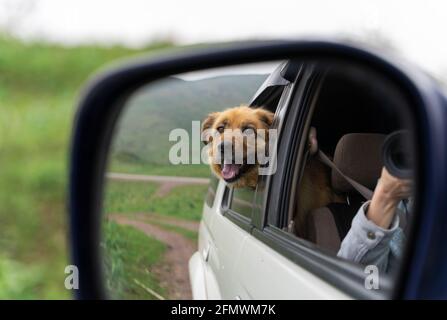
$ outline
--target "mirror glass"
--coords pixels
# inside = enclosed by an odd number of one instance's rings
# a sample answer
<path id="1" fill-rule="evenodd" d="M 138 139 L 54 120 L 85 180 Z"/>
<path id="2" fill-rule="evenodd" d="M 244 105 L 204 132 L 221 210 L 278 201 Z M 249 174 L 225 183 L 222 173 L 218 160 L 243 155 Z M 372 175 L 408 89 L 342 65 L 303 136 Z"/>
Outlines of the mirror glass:
<path id="1" fill-rule="evenodd" d="M 315 298 L 328 298 L 323 282 L 335 286 L 333 299 L 353 295 L 344 288 L 331 283 L 330 277 L 345 269 L 343 276 L 358 283 L 358 294 L 390 296 L 408 240 L 416 192 L 416 167 L 415 136 L 411 106 L 395 83 L 370 68 L 341 61 L 295 61 L 290 60 L 231 66 L 176 75 L 144 85 L 125 97 L 122 112 L 116 124 L 109 152 L 104 195 L 101 249 L 106 288 L 109 296 L 116 299 L 267 298 L 306 298 L 298 288 L 309 286 L 308 294 Z M 303 273 L 313 263 L 302 262 L 303 252 L 314 252 L 304 256 L 311 261 L 319 255 L 327 256 L 327 264 L 319 267 L 332 271 L 322 276 L 318 266 Z M 283 249 L 284 238 L 292 245 L 288 250 Z"/>

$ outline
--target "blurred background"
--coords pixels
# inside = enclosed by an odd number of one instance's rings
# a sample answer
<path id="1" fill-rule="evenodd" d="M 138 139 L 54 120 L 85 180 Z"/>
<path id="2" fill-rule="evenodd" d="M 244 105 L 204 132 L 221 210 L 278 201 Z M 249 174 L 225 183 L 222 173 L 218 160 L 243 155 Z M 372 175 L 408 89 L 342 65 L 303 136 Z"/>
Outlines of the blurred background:
<path id="1" fill-rule="evenodd" d="M 368 3 L 353 0 L 333 1 L 285 1 L 244 1 L 228 0 L 220 4 L 204 0 L 177 1 L 111 0 L 0 0 L 0 265 L 0 298 L 39 299 L 71 298 L 71 294 L 64 286 L 64 268 L 68 264 L 66 196 L 68 153 L 71 127 L 79 93 L 83 84 L 91 74 L 114 60 L 143 54 L 149 56 L 161 55 L 169 51 L 189 50 L 196 47 L 212 46 L 219 42 L 240 42 L 263 39 L 294 38 L 314 36 L 357 41 L 400 56 L 416 64 L 442 83 L 447 83 L 447 46 L 443 43 L 447 26 L 447 4 L 441 0 L 417 2 L 400 1 L 376 1 Z M 185 194 L 190 201 L 188 210 L 183 218 L 198 221 L 206 185 L 198 185 L 193 188 L 179 189 L 155 200 L 151 209 L 161 214 L 177 212 L 177 205 L 184 202 Z M 112 185 L 113 198 L 106 199 L 106 207 L 112 212 L 124 212 L 123 203 L 127 203 L 132 210 L 140 210 L 141 201 L 147 199 L 147 195 L 132 191 L 133 185 Z M 137 173 L 149 173 L 138 165 L 126 166 L 131 160 L 123 153 L 113 167 L 114 171 L 133 171 Z M 176 231 L 193 240 L 197 235 L 186 228 Z M 209 175 L 207 168 L 199 167 L 193 175 L 204 177 Z M 166 174 L 162 166 L 153 166 L 152 174 Z M 163 254 L 163 244 L 151 243 L 154 251 Z M 154 277 L 154 286 L 164 290 Z M 136 240 L 142 235 L 129 231 Z M 157 185 L 148 188 L 156 195 Z M 134 196 L 131 200 L 125 195 L 126 191 Z"/>

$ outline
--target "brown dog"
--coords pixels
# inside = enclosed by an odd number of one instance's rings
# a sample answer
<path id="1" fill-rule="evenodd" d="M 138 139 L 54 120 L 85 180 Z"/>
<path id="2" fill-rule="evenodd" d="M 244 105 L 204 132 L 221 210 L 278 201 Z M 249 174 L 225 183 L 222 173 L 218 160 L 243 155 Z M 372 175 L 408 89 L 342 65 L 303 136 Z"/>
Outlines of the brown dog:
<path id="1" fill-rule="evenodd" d="M 268 130 L 272 123 L 274 115 L 272 112 L 261 108 L 253 108 L 246 106 L 240 106 L 227 109 L 221 112 L 216 112 L 209 114 L 202 124 L 202 131 L 203 139 L 206 144 L 211 143 L 208 152 L 209 162 L 212 170 L 216 175 L 235 187 L 246 187 L 255 188 L 257 183 L 259 164 L 256 152 L 261 148 L 263 152 L 268 144 Z M 241 151 L 239 156 L 241 161 L 236 161 L 237 150 Z M 258 134 L 262 128 L 265 135 Z M 248 161 L 253 158 L 255 161 Z"/>

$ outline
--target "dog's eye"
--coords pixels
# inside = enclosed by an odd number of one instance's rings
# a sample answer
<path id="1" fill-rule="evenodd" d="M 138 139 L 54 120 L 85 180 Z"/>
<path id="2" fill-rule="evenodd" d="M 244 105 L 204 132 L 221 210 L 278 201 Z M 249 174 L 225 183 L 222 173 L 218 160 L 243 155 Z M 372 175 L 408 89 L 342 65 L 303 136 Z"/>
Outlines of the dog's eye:
<path id="1" fill-rule="evenodd" d="M 242 131 L 244 135 L 254 135 L 255 133 L 255 132 L 254 128 L 250 127 L 244 127 Z"/>
<path id="2" fill-rule="evenodd" d="M 222 125 L 218 127 L 217 126 L 217 130 L 219 133 L 223 133 L 225 129 L 226 128 Z"/>

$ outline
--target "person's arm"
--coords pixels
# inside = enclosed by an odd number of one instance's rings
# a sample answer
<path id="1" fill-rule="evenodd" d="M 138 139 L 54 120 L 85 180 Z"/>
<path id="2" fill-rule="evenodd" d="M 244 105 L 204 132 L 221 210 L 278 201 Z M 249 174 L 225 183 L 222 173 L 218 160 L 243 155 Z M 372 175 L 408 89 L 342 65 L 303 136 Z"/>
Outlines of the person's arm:
<path id="1" fill-rule="evenodd" d="M 382 173 L 375 190 L 372 200 L 361 206 L 352 223 L 351 228 L 342 243 L 339 251 L 337 255 L 348 260 L 366 265 L 376 265 L 382 271 L 386 271 L 388 265 L 388 261 L 390 249 L 390 242 L 399 225 L 399 216 L 396 214 L 398 205 L 401 200 L 410 196 L 411 184 L 410 180 L 404 180 L 398 179 L 390 175 L 384 167 Z"/>
<path id="2" fill-rule="evenodd" d="M 373 265 L 377 266 L 380 272 L 386 272 L 388 265 L 388 261 L 390 250 L 390 243 L 399 225 L 399 216 L 395 214 L 389 228 L 385 229 L 378 226 L 373 222 L 367 218 L 367 213 L 371 205 L 371 200 L 362 205 L 353 219 L 351 227 L 348 233 L 342 242 L 339 250 L 336 256 L 364 265 Z"/>

